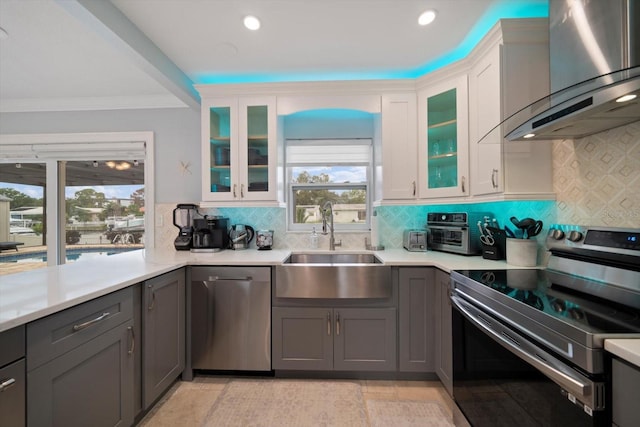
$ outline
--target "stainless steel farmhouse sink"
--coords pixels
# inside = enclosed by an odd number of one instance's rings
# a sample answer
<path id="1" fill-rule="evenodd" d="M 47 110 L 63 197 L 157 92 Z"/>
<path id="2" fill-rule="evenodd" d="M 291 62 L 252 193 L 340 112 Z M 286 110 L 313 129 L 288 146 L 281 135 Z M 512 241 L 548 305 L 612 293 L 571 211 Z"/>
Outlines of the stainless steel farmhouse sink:
<path id="1" fill-rule="evenodd" d="M 280 265 L 276 266 L 276 298 L 321 298 L 325 299 L 346 298 L 390 298 L 392 290 L 390 266 L 384 265 L 374 254 L 366 253 L 293 253 Z"/>
<path id="2" fill-rule="evenodd" d="M 283 262 L 286 264 L 383 264 L 374 254 L 368 253 L 297 253 L 293 253 Z"/>

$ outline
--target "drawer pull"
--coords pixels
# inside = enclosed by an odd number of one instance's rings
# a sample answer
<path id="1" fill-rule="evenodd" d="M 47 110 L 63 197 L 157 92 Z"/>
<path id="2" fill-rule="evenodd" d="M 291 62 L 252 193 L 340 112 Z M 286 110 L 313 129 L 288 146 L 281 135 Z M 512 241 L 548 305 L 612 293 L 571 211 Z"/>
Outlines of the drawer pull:
<path id="1" fill-rule="evenodd" d="M 73 331 L 78 331 L 82 330 L 86 328 L 107 318 L 111 314 L 108 312 L 104 312 L 104 313 L 96 318 L 81 324 L 75 325 L 73 327 Z"/>
<path id="2" fill-rule="evenodd" d="M 2 392 L 6 390 L 13 385 L 16 381 L 14 378 L 8 378 L 10 379 L 2 380 L 0 383 L 0 392 Z"/>

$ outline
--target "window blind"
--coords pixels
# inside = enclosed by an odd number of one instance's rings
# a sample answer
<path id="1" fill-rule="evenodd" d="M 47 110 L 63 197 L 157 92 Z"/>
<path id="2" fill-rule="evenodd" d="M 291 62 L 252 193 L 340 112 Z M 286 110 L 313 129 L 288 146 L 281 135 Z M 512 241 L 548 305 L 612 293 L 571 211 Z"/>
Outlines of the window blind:
<path id="1" fill-rule="evenodd" d="M 287 140 L 286 145 L 286 160 L 287 166 L 328 165 L 340 165 L 344 164 L 357 165 L 370 165 L 372 156 L 372 143 L 370 139 L 356 140 L 335 140 Z"/>

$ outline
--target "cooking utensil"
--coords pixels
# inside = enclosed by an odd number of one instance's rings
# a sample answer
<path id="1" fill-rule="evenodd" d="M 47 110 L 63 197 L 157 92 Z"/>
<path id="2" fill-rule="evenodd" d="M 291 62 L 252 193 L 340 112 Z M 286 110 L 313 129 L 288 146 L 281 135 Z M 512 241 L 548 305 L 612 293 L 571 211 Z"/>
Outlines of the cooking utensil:
<path id="1" fill-rule="evenodd" d="M 542 221 L 536 221 L 533 226 L 529 227 L 527 230 L 527 238 L 530 238 L 536 236 L 541 232 L 543 224 Z"/>
<path id="2" fill-rule="evenodd" d="M 516 236 L 514 232 L 507 226 L 505 226 L 504 228 L 505 234 L 506 232 L 507 237 L 514 238 L 516 238 Z"/>
<path id="3" fill-rule="evenodd" d="M 529 238 L 528 231 L 530 228 L 534 228 L 536 225 L 536 220 L 535 220 L 531 218 L 526 218 L 520 221 L 518 221 L 516 217 L 511 217 L 511 222 L 515 224 L 517 228 L 521 230 L 522 232 L 522 238 L 527 239 Z"/>

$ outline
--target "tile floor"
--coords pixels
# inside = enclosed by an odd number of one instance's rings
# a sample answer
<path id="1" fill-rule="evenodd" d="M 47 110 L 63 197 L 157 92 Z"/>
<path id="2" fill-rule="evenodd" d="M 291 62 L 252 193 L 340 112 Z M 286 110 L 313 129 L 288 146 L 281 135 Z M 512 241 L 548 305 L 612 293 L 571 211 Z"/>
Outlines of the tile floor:
<path id="1" fill-rule="evenodd" d="M 150 427 L 179 426 L 201 426 L 210 408 L 232 378 L 215 376 L 198 376 L 191 382 L 178 381 L 140 422 L 139 426 Z M 448 394 L 439 381 L 397 381 L 375 380 L 350 380 L 360 385 L 365 404 L 370 400 L 436 401 L 440 404 L 446 413 L 447 421 L 452 423 L 455 406 Z M 373 426 L 376 420 L 368 420 Z M 271 381 L 279 381 L 277 378 Z"/>

